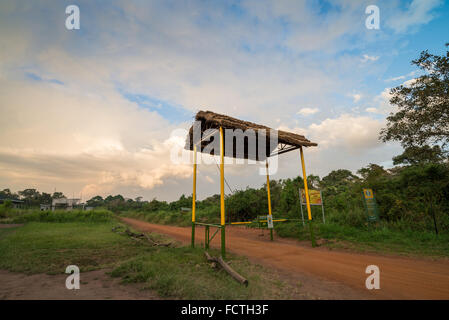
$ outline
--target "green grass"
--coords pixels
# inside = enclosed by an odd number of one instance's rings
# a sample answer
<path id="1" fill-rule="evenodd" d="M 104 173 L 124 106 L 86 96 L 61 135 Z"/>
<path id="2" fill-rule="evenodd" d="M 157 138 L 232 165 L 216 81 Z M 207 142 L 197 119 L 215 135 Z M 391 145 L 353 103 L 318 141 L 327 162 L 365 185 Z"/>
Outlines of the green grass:
<path id="1" fill-rule="evenodd" d="M 125 235 L 114 233 L 111 229 L 119 224 L 115 220 L 103 222 L 28 222 L 24 226 L 4 229 L 0 229 L 0 269 L 31 274 L 36 273 L 63 274 L 68 265 L 77 265 L 82 272 L 107 268 L 111 270 L 111 276 L 120 277 L 124 283 L 143 283 L 144 287 L 156 291 L 161 297 L 180 299 L 286 299 L 291 298 L 300 290 L 298 285 L 290 285 L 280 279 L 278 275 L 260 266 L 249 263 L 246 258 L 229 255 L 228 260 L 233 268 L 249 280 L 249 287 L 242 286 L 221 269 L 213 269 L 205 259 L 202 248 L 192 249 L 188 247 L 154 247 L 145 241 L 136 241 Z M 171 241 L 164 236 L 153 234 L 153 238 L 160 243 Z M 211 251 L 215 256 L 219 252 Z"/>
<path id="2" fill-rule="evenodd" d="M 68 265 L 74 264 L 80 267 L 81 271 L 93 270 L 112 266 L 118 261 L 129 258 L 141 253 L 147 249 L 141 246 L 134 241 L 110 231 L 114 222 L 100 223 L 72 222 L 59 223 L 30 222 L 22 227 L 15 228 L 14 233 L 9 229 L 2 229 L 2 233 L 9 232 L 4 236 L 0 236 L 0 268 L 18 272 L 33 273 L 63 273 Z"/>
<path id="3" fill-rule="evenodd" d="M 191 212 L 167 211 L 163 210 L 146 212 L 141 211 L 137 211 L 127 210 L 129 211 L 124 211 L 119 214 L 120 216 L 132 218 L 137 219 L 148 222 L 166 225 L 187 226 L 191 226 Z M 220 214 L 214 211 L 214 207 L 203 209 L 198 209 L 196 213 L 196 222 L 215 223 L 219 223 L 220 219 Z"/>
<path id="4" fill-rule="evenodd" d="M 125 211 L 121 213 L 120 212 L 120 216 L 132 218 L 137 219 L 148 222 L 166 225 L 187 226 L 191 225 L 191 212 L 184 213 L 169 211 L 142 212 L 134 211 Z"/>
<path id="5" fill-rule="evenodd" d="M 11 228 L 0 228 L 0 240 L 4 237 L 5 237 L 9 234 L 15 232 L 15 230 L 19 227 L 13 227 Z"/>
<path id="6" fill-rule="evenodd" d="M 297 292 L 297 288 L 287 284 L 264 268 L 260 266 L 249 263 L 245 258 L 233 256 L 228 257 L 233 268 L 248 279 L 249 283 L 248 287 L 243 286 L 230 277 L 226 272 L 220 269 L 213 269 L 204 257 L 203 249 L 197 248 L 182 247 L 180 248 L 159 248 L 155 254 L 139 256 L 124 263 L 111 272 L 111 276 L 122 277 L 124 282 L 133 283 L 145 283 L 146 287 L 154 290 L 162 297 L 185 299 L 287 299 Z M 218 255 L 217 251 L 211 253 Z"/>
<path id="7" fill-rule="evenodd" d="M 383 253 L 438 257 L 449 257 L 449 236 L 447 233 L 436 236 L 433 232 L 421 232 L 409 230 L 397 230 L 389 228 L 385 226 L 368 226 L 361 228 L 330 223 L 325 224 L 316 222 L 314 225 L 314 230 L 316 238 L 331 240 L 325 245 L 330 247 L 351 249 L 357 251 L 369 251 Z M 302 240 L 310 240 L 310 235 L 308 225 L 304 228 L 301 223 L 278 223 L 275 227 L 277 234 L 282 237 L 287 237 L 296 238 Z"/>

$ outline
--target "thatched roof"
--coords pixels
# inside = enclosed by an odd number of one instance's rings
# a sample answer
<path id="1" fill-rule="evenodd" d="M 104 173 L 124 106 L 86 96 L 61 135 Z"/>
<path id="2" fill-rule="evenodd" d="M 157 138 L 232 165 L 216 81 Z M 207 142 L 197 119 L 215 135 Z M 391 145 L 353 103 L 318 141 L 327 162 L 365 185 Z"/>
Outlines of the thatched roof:
<path id="1" fill-rule="evenodd" d="M 258 155 L 252 154 L 255 152 L 250 152 L 248 146 L 248 140 L 244 139 L 245 143 L 244 154 L 236 154 L 236 150 L 235 145 L 233 150 L 225 150 L 225 156 L 257 160 L 263 160 L 270 155 L 277 145 L 273 146 L 273 141 L 270 147 L 270 138 L 274 139 L 277 132 L 277 143 L 281 144 L 285 146 L 290 146 L 292 150 L 303 146 L 307 147 L 312 146 L 317 146 L 317 143 L 311 142 L 302 135 L 297 134 L 280 130 L 276 130 L 265 126 L 246 121 L 241 120 L 224 115 L 215 113 L 210 111 L 200 111 L 195 115 L 195 120 L 201 122 L 201 137 L 204 137 L 204 132 L 209 129 L 215 129 L 219 130 L 220 126 L 224 129 L 239 129 L 244 132 L 248 130 L 254 130 L 258 142 L 260 138 L 266 138 L 266 148 L 265 152 L 261 152 L 262 156 L 258 153 L 258 147 L 257 142 L 255 148 Z M 193 150 L 193 125 L 190 129 L 186 142 L 185 148 L 189 150 Z M 201 148 L 198 148 L 198 151 L 203 152 L 205 147 L 217 137 L 218 140 L 218 134 L 211 140 L 201 141 Z"/>

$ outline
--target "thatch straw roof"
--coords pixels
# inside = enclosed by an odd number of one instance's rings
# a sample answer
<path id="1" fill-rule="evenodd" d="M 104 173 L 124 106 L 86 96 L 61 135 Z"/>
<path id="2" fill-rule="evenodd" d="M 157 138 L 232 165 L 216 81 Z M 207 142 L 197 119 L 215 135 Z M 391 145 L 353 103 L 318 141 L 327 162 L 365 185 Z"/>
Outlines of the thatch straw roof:
<path id="1" fill-rule="evenodd" d="M 252 130 L 255 132 L 257 141 L 261 138 L 266 138 L 266 149 L 262 157 L 258 151 L 258 146 L 256 142 L 256 151 L 258 155 L 252 154 L 255 152 L 250 152 L 248 146 L 248 140 L 244 139 L 245 143 L 244 154 L 236 154 L 236 150 L 235 145 L 233 150 L 225 150 L 225 156 L 257 160 L 263 160 L 270 155 L 277 145 L 273 146 L 273 141 L 270 147 L 270 138 L 274 139 L 277 132 L 277 143 L 292 147 L 292 149 L 298 148 L 302 146 L 306 147 L 313 146 L 317 146 L 317 143 L 311 142 L 302 135 L 297 134 L 280 130 L 276 130 L 265 126 L 246 121 L 241 120 L 224 115 L 215 113 L 210 111 L 200 111 L 195 115 L 195 120 L 201 122 L 201 136 L 204 137 L 204 131 L 211 129 L 219 129 L 221 126 L 224 129 L 239 129 L 243 131 Z M 193 125 L 190 129 L 186 142 L 185 148 L 189 150 L 193 150 Z M 212 140 L 201 141 L 201 147 L 197 150 L 204 153 L 203 149 L 216 138 L 219 139 L 217 134 Z"/>

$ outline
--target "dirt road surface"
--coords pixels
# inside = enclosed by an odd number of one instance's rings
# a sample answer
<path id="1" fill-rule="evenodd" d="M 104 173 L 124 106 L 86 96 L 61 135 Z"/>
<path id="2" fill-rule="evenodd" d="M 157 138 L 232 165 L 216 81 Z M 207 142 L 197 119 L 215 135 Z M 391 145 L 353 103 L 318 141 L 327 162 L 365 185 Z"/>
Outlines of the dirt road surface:
<path id="1" fill-rule="evenodd" d="M 65 285 L 68 274 L 60 274 L 56 275 L 40 274 L 27 275 L 22 273 L 18 273 L 0 270 L 0 300 L 27 300 L 29 299 L 38 300 L 105 300 L 109 299 L 116 300 L 152 300 L 159 299 L 155 293 L 149 290 L 142 290 L 142 286 L 137 284 L 127 285 L 122 285 L 119 278 L 112 278 L 105 272 L 111 270 L 99 270 L 80 273 L 80 290 L 68 290 Z"/>
<path id="2" fill-rule="evenodd" d="M 276 237 L 272 243 L 266 230 L 264 236 L 260 236 L 261 230 L 250 229 L 232 226 L 226 228 L 227 250 L 236 254 L 246 256 L 252 261 L 281 271 L 291 276 L 311 281 L 311 286 L 321 282 L 333 288 L 333 294 L 322 290 L 325 298 L 346 299 L 449 299 L 449 263 L 447 259 L 434 260 L 423 258 L 414 258 L 365 254 L 332 250 L 323 247 L 315 248 L 309 247 L 295 240 Z M 168 235 L 184 243 L 190 243 L 191 228 L 152 224 L 131 218 L 123 218 L 123 221 L 139 231 L 150 231 Z M 364 272 L 369 265 L 377 265 L 380 270 L 380 290 L 368 290 L 365 286 L 366 279 L 369 275 Z M 204 228 L 196 227 L 196 238 L 197 246 L 204 242 Z M 219 248 L 220 242 L 219 233 L 211 243 L 212 247 Z"/>

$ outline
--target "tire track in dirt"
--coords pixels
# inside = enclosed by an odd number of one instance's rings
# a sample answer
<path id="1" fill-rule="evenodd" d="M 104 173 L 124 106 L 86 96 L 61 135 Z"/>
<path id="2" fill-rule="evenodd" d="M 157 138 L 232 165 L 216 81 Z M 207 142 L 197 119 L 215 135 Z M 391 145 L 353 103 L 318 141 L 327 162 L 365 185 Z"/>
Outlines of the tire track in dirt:
<path id="1" fill-rule="evenodd" d="M 449 299 L 449 261 L 445 259 L 435 261 L 425 259 L 356 253 L 330 250 L 326 248 L 313 248 L 305 246 L 294 240 L 276 237 L 274 242 L 270 241 L 266 233 L 264 237 L 260 236 L 260 230 L 255 230 L 238 227 L 226 227 L 227 250 L 240 255 L 244 255 L 254 262 L 293 274 L 305 274 L 348 286 L 360 293 L 359 298 L 390 299 Z M 141 231 L 151 231 L 168 235 L 184 243 L 190 243 L 191 228 L 152 224 L 147 222 L 129 218 L 121 218 L 124 222 Z M 365 272 L 367 265 L 377 265 L 380 270 L 380 290 L 366 290 L 365 281 L 368 276 Z M 195 239 L 197 244 L 204 242 L 204 233 L 203 228 L 197 226 Z M 212 247 L 219 248 L 219 235 L 211 243 Z M 343 293 L 340 299 L 347 298 Z"/>

